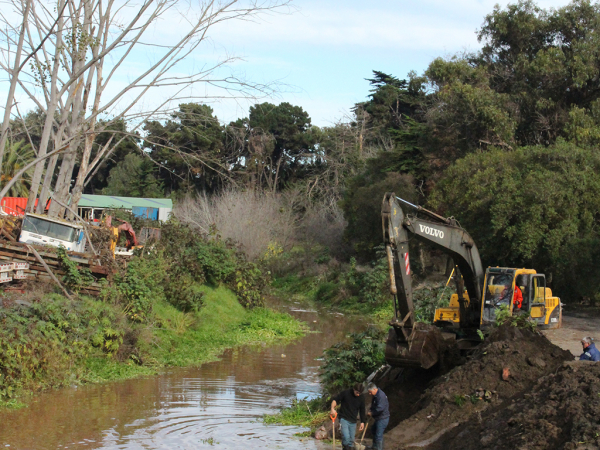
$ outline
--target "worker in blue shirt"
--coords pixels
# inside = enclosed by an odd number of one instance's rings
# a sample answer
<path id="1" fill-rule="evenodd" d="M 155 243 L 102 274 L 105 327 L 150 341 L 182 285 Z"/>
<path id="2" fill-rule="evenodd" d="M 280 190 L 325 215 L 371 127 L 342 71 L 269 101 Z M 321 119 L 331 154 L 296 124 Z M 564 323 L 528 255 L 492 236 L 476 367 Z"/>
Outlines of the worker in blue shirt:
<path id="1" fill-rule="evenodd" d="M 383 450 L 383 433 L 389 422 L 390 415 L 389 410 L 389 402 L 386 394 L 373 383 L 369 383 L 367 390 L 373 397 L 370 409 L 368 413 L 375 421 L 375 422 L 372 428 L 373 438 L 373 450 Z"/>
<path id="2" fill-rule="evenodd" d="M 582 343 L 583 351 L 579 359 L 581 360 L 596 361 L 600 361 L 600 351 L 596 347 L 591 337 L 584 337 L 581 342 Z"/>

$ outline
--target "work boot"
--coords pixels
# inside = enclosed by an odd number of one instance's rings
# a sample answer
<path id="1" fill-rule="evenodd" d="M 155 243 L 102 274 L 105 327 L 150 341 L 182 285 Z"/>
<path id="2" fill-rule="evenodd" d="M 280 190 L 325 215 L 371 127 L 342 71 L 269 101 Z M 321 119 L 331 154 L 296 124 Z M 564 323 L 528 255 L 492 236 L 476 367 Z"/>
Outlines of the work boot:
<path id="1" fill-rule="evenodd" d="M 383 442 L 381 441 L 373 441 L 373 444 L 372 449 L 375 450 L 383 450 Z"/>

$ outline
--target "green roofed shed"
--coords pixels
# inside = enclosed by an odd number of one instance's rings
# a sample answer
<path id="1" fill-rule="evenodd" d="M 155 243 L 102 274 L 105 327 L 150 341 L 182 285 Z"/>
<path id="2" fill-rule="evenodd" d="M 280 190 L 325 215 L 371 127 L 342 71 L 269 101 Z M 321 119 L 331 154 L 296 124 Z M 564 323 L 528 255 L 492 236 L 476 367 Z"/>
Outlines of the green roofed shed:
<path id="1" fill-rule="evenodd" d="M 101 195 L 82 195 L 81 199 L 78 204 L 79 214 L 89 220 L 94 220 L 101 217 L 103 210 L 108 209 L 123 209 L 132 211 L 134 216 L 151 218 L 155 220 L 166 221 L 171 213 L 173 207 L 173 203 L 171 199 L 124 197 Z"/>
<path id="2" fill-rule="evenodd" d="M 100 195 L 89 195 L 83 194 L 78 204 L 78 207 L 82 208 L 102 208 L 131 209 L 134 207 L 157 208 L 167 208 L 172 209 L 173 205 L 172 200 L 167 198 L 160 199 L 156 198 L 145 198 L 123 197 Z"/>

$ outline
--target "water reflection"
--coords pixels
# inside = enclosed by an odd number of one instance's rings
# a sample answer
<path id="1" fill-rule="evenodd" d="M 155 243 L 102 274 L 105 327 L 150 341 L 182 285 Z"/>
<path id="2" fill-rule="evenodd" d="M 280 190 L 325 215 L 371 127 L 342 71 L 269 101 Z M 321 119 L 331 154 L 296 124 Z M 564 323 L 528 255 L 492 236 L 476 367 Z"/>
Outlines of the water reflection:
<path id="1" fill-rule="evenodd" d="M 170 371 L 159 376 L 74 389 L 63 389 L 39 395 L 30 407 L 21 410 L 0 412 L 0 442 L 4 448 L 19 449 L 91 448 L 96 449 L 188 449 L 211 448 L 226 449 L 255 448 L 316 449 L 318 444 L 312 440 L 293 437 L 300 429 L 295 427 L 265 426 L 260 421 L 262 416 L 287 403 L 290 397 L 309 397 L 319 394 L 317 359 L 326 347 L 343 339 L 348 332 L 362 328 L 357 321 L 338 316 L 292 309 L 291 313 L 310 324 L 317 332 L 289 345 L 257 349 L 245 348 L 226 352 L 221 360 L 198 368 Z"/>

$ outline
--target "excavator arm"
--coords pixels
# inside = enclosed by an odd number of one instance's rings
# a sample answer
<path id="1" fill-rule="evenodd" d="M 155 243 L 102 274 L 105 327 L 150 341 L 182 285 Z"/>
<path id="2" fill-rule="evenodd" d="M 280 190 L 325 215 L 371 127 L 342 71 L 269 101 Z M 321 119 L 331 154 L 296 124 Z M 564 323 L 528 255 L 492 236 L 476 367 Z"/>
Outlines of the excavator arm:
<path id="1" fill-rule="evenodd" d="M 478 327 L 480 320 L 480 306 L 484 274 L 478 250 L 471 236 L 452 219 L 445 218 L 425 209 L 398 198 L 392 193 L 386 193 L 383 200 L 382 211 L 382 223 L 390 273 L 391 292 L 394 296 L 395 316 L 392 321 L 385 358 L 393 365 L 429 368 L 437 362 L 441 335 L 437 328 L 427 324 L 419 323 L 415 321 L 409 251 L 409 235 L 440 249 L 451 257 L 458 269 L 455 276 L 460 307 L 460 328 Z M 415 217 L 407 217 L 398 201 L 410 206 L 427 216 L 429 220 Z M 468 293 L 469 301 L 462 297 L 465 287 Z"/>

